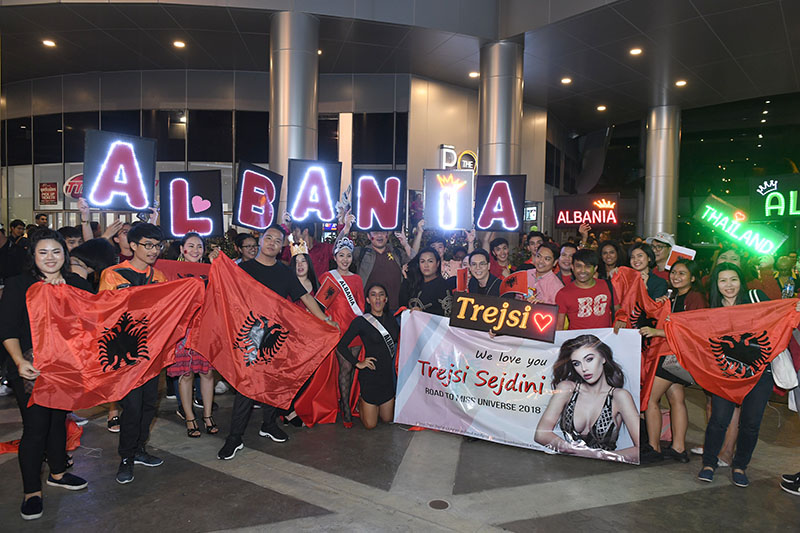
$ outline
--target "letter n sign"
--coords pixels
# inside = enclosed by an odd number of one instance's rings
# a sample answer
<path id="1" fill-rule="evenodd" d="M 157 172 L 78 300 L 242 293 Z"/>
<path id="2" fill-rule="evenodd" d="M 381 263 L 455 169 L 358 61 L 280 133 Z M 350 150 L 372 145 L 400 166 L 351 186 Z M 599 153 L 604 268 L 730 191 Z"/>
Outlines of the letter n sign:
<path id="1" fill-rule="evenodd" d="M 353 171 L 352 192 L 352 210 L 356 218 L 355 228 L 362 231 L 382 230 L 389 231 L 399 231 L 405 218 L 406 180 L 406 171 L 386 170 L 368 170 L 360 169 Z"/>
<path id="2" fill-rule="evenodd" d="M 167 238 L 179 239 L 191 232 L 195 232 L 204 237 L 217 237 L 223 235 L 223 215 L 221 170 L 207 170 L 205 171 L 173 172 L 161 172 L 159 185 L 161 202 L 160 217 L 162 231 Z"/>
<path id="3" fill-rule="evenodd" d="M 290 159 L 288 167 L 288 187 L 287 202 L 288 212 L 294 221 L 303 222 L 331 223 L 336 221 L 336 211 L 335 204 L 339 200 L 341 173 L 341 163 L 309 160 Z"/>
<path id="4" fill-rule="evenodd" d="M 90 206 L 111 210 L 138 211 L 145 210 L 152 205 L 154 197 L 156 157 L 156 140 L 101 131 L 91 130 L 86 133 L 84 161 L 84 195 Z"/>
<path id="5" fill-rule="evenodd" d="M 278 221 L 278 206 L 283 178 L 281 175 L 244 161 L 240 161 L 238 165 L 238 177 L 234 200 L 233 224 L 261 231 Z"/>
<path id="6" fill-rule="evenodd" d="M 522 227 L 526 185 L 526 175 L 477 175 L 476 180 L 476 193 L 474 213 L 475 228 L 480 231 L 500 231 L 515 232 L 520 231 Z"/>

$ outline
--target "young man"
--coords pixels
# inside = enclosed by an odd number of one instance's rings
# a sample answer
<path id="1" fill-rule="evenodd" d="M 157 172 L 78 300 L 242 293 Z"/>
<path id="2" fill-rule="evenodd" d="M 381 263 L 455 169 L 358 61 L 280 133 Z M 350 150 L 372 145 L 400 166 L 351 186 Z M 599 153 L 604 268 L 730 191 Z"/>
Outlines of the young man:
<path id="1" fill-rule="evenodd" d="M 117 483 L 125 484 L 134 480 L 134 464 L 150 467 L 156 467 L 163 464 L 163 460 L 148 453 L 144 447 L 149 437 L 150 426 L 155 415 L 158 390 L 158 375 L 127 394 L 120 402 L 123 410 L 120 419 L 120 433 L 118 451 L 121 459 L 116 478 Z M 132 226 L 128 234 L 128 241 L 133 254 L 132 258 L 104 270 L 101 275 L 99 290 L 116 290 L 132 287 L 164 282 L 168 281 L 164 274 L 153 267 L 162 249 L 163 236 L 159 227 L 148 223 L 140 223 Z"/>
<path id="2" fill-rule="evenodd" d="M 274 225 L 266 230 L 260 239 L 260 248 L 257 256 L 253 259 L 240 263 L 240 267 L 257 281 L 283 298 L 291 297 L 293 301 L 300 300 L 314 316 L 330 324 L 335 325 L 322 311 L 316 301 L 304 288 L 293 271 L 287 266 L 278 260 L 286 234 L 282 227 Z M 242 438 L 247 426 L 254 401 L 237 391 L 233 407 L 230 432 L 224 445 L 217 454 L 219 459 L 232 459 L 238 451 L 244 448 Z M 288 440 L 288 436 L 277 424 L 277 407 L 264 404 L 262 409 L 263 422 L 258 435 L 268 437 L 275 442 L 281 443 Z"/>
<path id="3" fill-rule="evenodd" d="M 794 298 L 800 289 L 798 285 L 800 282 L 793 274 L 793 270 L 794 264 L 789 256 L 779 257 L 775 265 L 777 271 L 775 274 L 775 279 L 781 291 L 782 298 Z M 770 282 L 770 280 L 761 280 L 765 284 Z"/>
<path id="4" fill-rule="evenodd" d="M 78 246 L 83 243 L 82 232 L 77 228 L 73 226 L 65 226 L 58 229 L 58 233 L 60 233 L 65 240 L 69 253 Z"/>
<path id="5" fill-rule="evenodd" d="M 572 282 L 573 278 L 573 256 L 578 250 L 577 245 L 569 242 L 562 245 L 558 259 L 558 271 L 556 274 L 565 286 Z"/>
<path id="6" fill-rule="evenodd" d="M 491 253 L 490 270 L 491 274 L 501 280 L 510 275 L 514 270 L 510 263 L 510 251 L 508 242 L 504 237 L 499 237 L 492 240 L 489 245 L 489 249 Z"/>
<path id="7" fill-rule="evenodd" d="M 35 216 L 35 224 L 41 228 L 48 228 L 48 217 L 45 213 L 40 213 Z"/>
<path id="8" fill-rule="evenodd" d="M 489 253 L 482 249 L 475 249 L 469 256 L 469 263 L 470 279 L 468 285 L 468 293 L 484 294 L 492 296 L 500 296 L 500 290 L 501 280 L 490 273 L 490 258 Z M 453 277 L 451 282 L 455 285 L 455 277 Z"/>
<path id="9" fill-rule="evenodd" d="M 654 236 L 646 238 L 646 243 L 650 245 L 655 255 L 656 261 L 656 266 L 651 272 L 657 276 L 662 278 L 669 282 L 669 271 L 665 267 L 673 246 L 675 246 L 674 238 L 671 234 L 664 232 L 659 232 Z"/>
<path id="10" fill-rule="evenodd" d="M 559 251 L 558 247 L 555 244 L 547 242 L 538 247 L 534 257 L 534 268 L 528 270 L 527 275 L 529 296 L 528 300 L 535 303 L 539 303 L 554 304 L 557 293 L 564 287 L 564 283 L 553 273 L 553 268 L 556 263 Z"/>
<path id="11" fill-rule="evenodd" d="M 594 250 L 583 249 L 574 253 L 572 257 L 572 272 L 575 277 L 574 281 L 557 292 L 555 300 L 559 308 L 557 322 L 557 329 L 579 330 L 583 329 L 604 328 L 612 326 L 615 313 L 615 299 L 611 285 L 604 280 L 598 280 L 594 278 L 599 261 L 599 257 Z M 565 318 L 569 320 L 568 328 L 565 327 Z"/>

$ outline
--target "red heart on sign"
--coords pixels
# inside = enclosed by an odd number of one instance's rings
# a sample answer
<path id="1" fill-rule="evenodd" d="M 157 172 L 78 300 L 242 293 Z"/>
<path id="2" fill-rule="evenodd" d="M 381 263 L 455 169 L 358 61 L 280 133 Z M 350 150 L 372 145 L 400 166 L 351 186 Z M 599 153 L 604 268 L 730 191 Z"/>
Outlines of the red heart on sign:
<path id="1" fill-rule="evenodd" d="M 541 333 L 548 328 L 553 321 L 553 317 L 551 314 L 541 313 L 535 313 L 533 317 L 533 321 Z"/>
<path id="2" fill-rule="evenodd" d="M 738 211 L 734 213 L 734 217 L 736 221 L 741 222 L 745 220 L 746 219 L 746 215 L 742 212 L 740 211 Z"/>

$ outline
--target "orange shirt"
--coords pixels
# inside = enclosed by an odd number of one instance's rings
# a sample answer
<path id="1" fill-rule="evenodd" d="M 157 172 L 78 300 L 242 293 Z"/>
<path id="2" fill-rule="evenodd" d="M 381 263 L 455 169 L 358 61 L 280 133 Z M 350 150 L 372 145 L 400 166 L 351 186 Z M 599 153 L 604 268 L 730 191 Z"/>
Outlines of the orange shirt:
<path id="1" fill-rule="evenodd" d="M 167 282 L 166 276 L 160 271 L 148 265 L 145 270 L 140 270 L 133 267 L 128 260 L 106 269 L 102 272 L 98 291 L 109 290 L 113 290 L 150 284 Z"/>

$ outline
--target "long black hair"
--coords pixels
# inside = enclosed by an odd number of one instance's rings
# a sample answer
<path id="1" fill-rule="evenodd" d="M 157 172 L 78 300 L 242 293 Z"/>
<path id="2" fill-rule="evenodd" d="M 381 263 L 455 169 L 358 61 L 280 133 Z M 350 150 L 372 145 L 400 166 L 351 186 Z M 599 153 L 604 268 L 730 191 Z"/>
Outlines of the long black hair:
<path id="1" fill-rule="evenodd" d="M 377 287 L 383 289 L 387 299 L 384 307 L 383 314 L 385 316 L 392 316 L 391 310 L 389 306 L 388 291 L 386 287 L 383 283 L 377 282 L 371 282 L 367 287 L 365 291 L 365 312 L 371 312 L 371 307 L 369 303 L 368 296 L 371 289 Z"/>
<path id="2" fill-rule="evenodd" d="M 628 253 L 628 258 L 629 266 L 632 254 L 635 250 L 640 249 L 647 255 L 648 259 L 648 265 L 649 271 L 656 267 L 656 263 L 655 254 L 650 245 L 644 242 L 634 244 L 629 250 Z"/>
<path id="3" fill-rule="evenodd" d="M 47 228 L 41 228 L 32 232 L 29 238 L 30 244 L 27 260 L 28 262 L 27 269 L 34 278 L 44 281 L 45 277 L 36 264 L 35 260 L 36 248 L 39 242 L 46 240 L 54 240 L 61 246 L 64 258 L 64 262 L 60 269 L 60 274 L 65 279 L 71 272 L 71 268 L 68 249 L 65 240 L 61 234 L 54 230 Z"/>
<path id="4" fill-rule="evenodd" d="M 742 270 L 736 264 L 724 262 L 715 266 L 711 274 L 709 284 L 709 307 L 714 308 L 719 307 L 723 307 L 723 297 L 719 290 L 718 283 L 719 274 L 724 271 L 732 271 L 736 273 L 740 281 L 740 287 L 734 305 L 749 303 L 748 290 Z"/>
<path id="5" fill-rule="evenodd" d="M 570 380 L 578 384 L 585 380 L 576 372 L 571 362 L 571 356 L 577 350 L 585 347 L 594 348 L 605 360 L 603 367 L 606 382 L 609 386 L 620 388 L 624 386 L 624 374 L 622 368 L 614 362 L 612 350 L 595 335 L 585 334 L 569 340 L 562 344 L 557 361 L 554 365 L 552 386 L 554 390 L 561 381 Z"/>
<path id="6" fill-rule="evenodd" d="M 419 251 L 409 262 L 407 280 L 410 286 L 411 290 L 409 293 L 415 296 L 422 288 L 422 287 L 425 282 L 419 265 L 419 261 L 423 253 L 431 253 L 434 257 L 437 263 L 437 267 L 436 271 L 437 277 L 441 275 L 441 258 L 436 250 L 432 247 L 426 246 Z"/>
<path id="7" fill-rule="evenodd" d="M 672 270 L 678 265 L 682 265 L 686 267 L 691 277 L 695 278 L 694 282 L 691 282 L 690 291 L 702 292 L 701 271 L 699 265 L 694 261 L 683 258 L 679 258 L 672 266 Z M 671 281 L 670 286 L 671 288 Z"/>
<path id="8" fill-rule="evenodd" d="M 85 242 L 72 250 L 71 256 L 80 260 L 90 269 L 98 273 L 115 264 L 116 260 L 114 246 L 107 240 L 103 238 L 96 238 Z"/>
<path id="9" fill-rule="evenodd" d="M 599 279 L 608 279 L 607 267 L 602 257 L 603 249 L 607 246 L 613 247 L 617 255 L 617 259 L 614 267 L 618 267 L 622 265 L 626 254 L 618 242 L 613 240 L 604 240 L 598 245 L 597 251 L 600 257 L 600 261 L 597 269 Z"/>
<path id="10" fill-rule="evenodd" d="M 297 265 L 296 257 L 301 254 L 306 260 L 308 268 L 308 272 L 307 277 L 311 281 L 314 294 L 319 290 L 319 284 L 315 272 L 312 261 L 308 253 L 299 253 L 292 256 L 290 261 L 289 266 L 292 272 L 296 277 L 296 263 Z"/>

